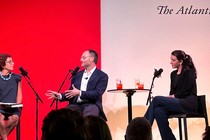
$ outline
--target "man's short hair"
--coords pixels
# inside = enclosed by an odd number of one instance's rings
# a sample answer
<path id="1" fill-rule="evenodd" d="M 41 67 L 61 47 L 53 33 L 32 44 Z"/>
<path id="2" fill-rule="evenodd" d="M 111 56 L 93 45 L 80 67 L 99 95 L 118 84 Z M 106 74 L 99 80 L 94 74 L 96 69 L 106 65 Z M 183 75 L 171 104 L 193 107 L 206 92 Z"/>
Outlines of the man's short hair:
<path id="1" fill-rule="evenodd" d="M 91 49 L 87 50 L 89 51 L 90 55 L 94 57 L 94 61 L 96 65 L 98 61 L 98 55 L 96 51 Z"/>
<path id="2" fill-rule="evenodd" d="M 43 121 L 42 132 L 42 140 L 70 140 L 68 139 L 77 140 L 86 140 L 88 136 L 87 130 L 85 126 L 85 119 L 79 112 L 70 110 L 68 109 L 63 108 L 61 109 L 53 110 L 48 113 L 45 117 Z"/>
<path id="3" fill-rule="evenodd" d="M 150 123 L 146 118 L 142 117 L 137 117 L 132 120 L 131 121 L 128 125 L 126 131 L 125 139 L 128 140 L 151 140 L 152 138 L 152 134 L 151 125 Z"/>

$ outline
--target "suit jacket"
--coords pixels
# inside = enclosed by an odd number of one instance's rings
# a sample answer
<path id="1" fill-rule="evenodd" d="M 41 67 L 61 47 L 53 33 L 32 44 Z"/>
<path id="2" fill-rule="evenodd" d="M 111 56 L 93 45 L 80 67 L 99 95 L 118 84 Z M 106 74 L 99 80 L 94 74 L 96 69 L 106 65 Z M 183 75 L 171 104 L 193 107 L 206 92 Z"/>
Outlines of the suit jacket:
<path id="1" fill-rule="evenodd" d="M 177 99 L 178 97 L 181 108 L 181 111 L 188 113 L 196 113 L 197 111 L 197 91 L 196 80 L 196 76 L 194 71 L 190 69 L 185 70 L 187 71 L 182 71 L 181 74 L 177 75 L 177 70 L 173 71 L 171 74 L 171 83 L 170 94 L 174 94 Z"/>
<path id="2" fill-rule="evenodd" d="M 92 74 L 87 84 L 87 88 L 86 91 L 82 91 L 82 95 L 80 97 L 81 100 L 84 100 L 88 102 L 89 103 L 96 104 L 96 105 L 99 109 L 100 110 L 100 114 L 99 114 L 104 120 L 108 120 L 107 119 L 103 110 L 102 101 L 102 96 L 105 91 L 107 87 L 108 81 L 108 75 L 100 70 L 96 68 L 94 72 Z M 71 81 L 71 85 L 74 84 L 74 86 L 78 89 L 80 89 L 82 77 L 84 72 L 84 70 L 81 71 L 77 73 L 73 76 Z M 70 99 L 67 99 L 63 93 L 62 95 L 62 100 L 60 101 L 69 101 L 69 104 L 77 104 L 77 96 Z M 72 86 L 70 86 L 70 89 L 72 89 Z"/>

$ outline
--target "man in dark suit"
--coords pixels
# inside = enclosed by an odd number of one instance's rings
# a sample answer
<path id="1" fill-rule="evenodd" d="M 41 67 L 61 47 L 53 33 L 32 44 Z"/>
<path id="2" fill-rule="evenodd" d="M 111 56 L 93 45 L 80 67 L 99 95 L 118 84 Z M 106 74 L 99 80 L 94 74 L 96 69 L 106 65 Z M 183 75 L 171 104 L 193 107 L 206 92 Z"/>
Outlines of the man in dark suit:
<path id="1" fill-rule="evenodd" d="M 96 65 L 98 60 L 98 54 L 93 50 L 86 50 L 82 55 L 81 60 L 82 64 L 80 65 L 85 69 L 81 71 L 72 76 L 71 85 L 69 89 L 64 92 L 66 93 L 61 94 L 54 91 L 48 90 L 47 96 L 49 96 L 49 98 L 53 98 L 57 99 L 61 101 L 69 101 L 69 105 L 66 106 L 66 108 L 79 111 L 80 112 L 85 116 L 93 115 L 102 117 L 105 120 L 107 120 L 105 115 L 103 111 L 102 102 L 102 96 L 105 91 L 107 87 L 108 81 L 108 75 L 97 68 L 96 69 Z"/>

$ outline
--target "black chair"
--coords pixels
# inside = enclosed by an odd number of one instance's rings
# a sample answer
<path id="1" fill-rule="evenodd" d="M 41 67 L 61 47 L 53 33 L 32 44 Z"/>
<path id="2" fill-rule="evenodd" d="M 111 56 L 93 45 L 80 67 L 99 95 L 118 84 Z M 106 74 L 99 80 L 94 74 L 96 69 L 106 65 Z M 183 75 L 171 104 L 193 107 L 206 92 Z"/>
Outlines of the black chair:
<path id="1" fill-rule="evenodd" d="M 20 140 L 20 118 L 18 124 L 16 127 L 16 140 Z"/>
<path id="2" fill-rule="evenodd" d="M 197 114 L 174 114 L 169 116 L 169 118 L 178 118 L 179 132 L 180 140 L 182 140 L 182 118 L 184 123 L 184 128 L 185 140 L 188 140 L 187 127 L 187 118 L 203 118 L 205 119 L 206 129 L 208 126 L 208 117 L 206 107 L 206 96 L 204 95 L 199 95 L 201 96 L 197 96 L 198 102 L 198 109 Z"/>

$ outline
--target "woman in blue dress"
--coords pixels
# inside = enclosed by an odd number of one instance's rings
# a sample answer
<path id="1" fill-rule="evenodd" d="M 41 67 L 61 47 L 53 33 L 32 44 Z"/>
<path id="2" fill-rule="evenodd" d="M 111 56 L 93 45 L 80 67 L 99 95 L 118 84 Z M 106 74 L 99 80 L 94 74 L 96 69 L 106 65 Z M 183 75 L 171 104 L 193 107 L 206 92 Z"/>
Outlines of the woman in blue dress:
<path id="1" fill-rule="evenodd" d="M 22 95 L 21 80 L 21 76 L 12 72 L 14 68 L 14 63 L 12 59 L 12 56 L 8 54 L 0 54 L 0 102 L 7 103 L 21 103 L 22 101 Z M 10 108 L 4 109 L 6 108 L 0 108 L 0 140 L 7 140 L 7 137 L 17 125 L 18 124 L 21 113 L 21 109 L 19 108 Z"/>

